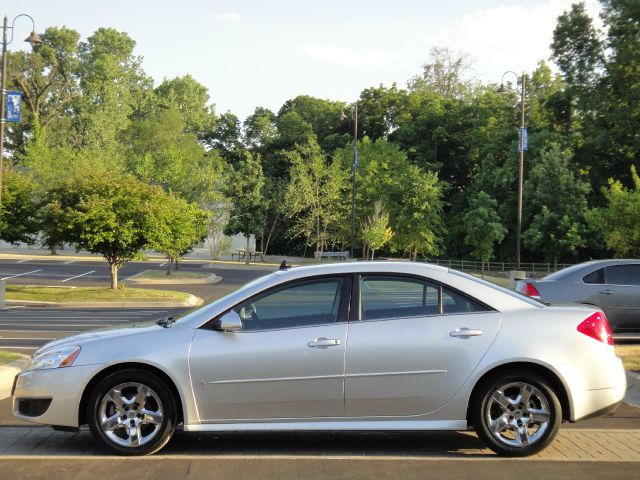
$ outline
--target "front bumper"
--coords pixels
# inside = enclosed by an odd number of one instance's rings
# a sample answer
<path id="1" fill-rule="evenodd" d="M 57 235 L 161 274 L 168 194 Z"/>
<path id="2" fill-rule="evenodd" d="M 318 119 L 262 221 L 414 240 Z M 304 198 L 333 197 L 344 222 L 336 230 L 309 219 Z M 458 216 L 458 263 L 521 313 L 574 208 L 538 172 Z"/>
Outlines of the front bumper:
<path id="1" fill-rule="evenodd" d="M 22 420 L 42 424 L 69 427 L 79 427 L 79 409 L 84 389 L 99 367 L 95 365 L 89 365 L 29 371 L 22 372 L 17 375 L 13 395 L 13 415 Z"/>

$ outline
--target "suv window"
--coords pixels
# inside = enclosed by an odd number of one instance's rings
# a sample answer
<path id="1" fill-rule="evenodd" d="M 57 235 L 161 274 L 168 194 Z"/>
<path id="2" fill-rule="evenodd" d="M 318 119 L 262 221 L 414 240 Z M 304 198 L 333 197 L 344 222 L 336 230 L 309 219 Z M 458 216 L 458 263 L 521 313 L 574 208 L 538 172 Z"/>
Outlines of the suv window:
<path id="1" fill-rule="evenodd" d="M 604 278 L 604 269 L 601 268 L 590 273 L 584 277 L 583 278 L 583 282 L 589 284 L 603 284 L 605 283 Z"/>
<path id="2" fill-rule="evenodd" d="M 640 285 L 640 264 L 630 264 L 626 265 L 620 265 L 605 267 L 605 276 L 606 284 L 621 285 Z"/>
<path id="3" fill-rule="evenodd" d="M 299 282 L 275 289 L 241 304 L 234 309 L 241 319 L 243 324 L 242 331 L 247 331 L 299 327 L 324 324 L 336 322 L 340 306 L 344 280 L 340 277 L 319 279 Z"/>

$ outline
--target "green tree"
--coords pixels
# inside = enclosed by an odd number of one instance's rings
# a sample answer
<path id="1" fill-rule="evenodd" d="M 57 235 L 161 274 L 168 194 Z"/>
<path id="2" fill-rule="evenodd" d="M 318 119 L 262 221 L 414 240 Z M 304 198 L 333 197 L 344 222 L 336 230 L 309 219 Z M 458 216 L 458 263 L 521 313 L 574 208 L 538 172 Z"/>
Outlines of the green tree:
<path id="1" fill-rule="evenodd" d="M 103 255 L 110 265 L 111 289 L 118 289 L 118 271 L 124 263 L 140 256 L 143 249 L 150 247 L 155 239 L 155 231 L 159 224 L 159 212 L 162 206 L 167 200 L 166 194 L 158 187 L 152 187 L 128 176 L 117 179 L 89 175 L 72 179 L 48 191 L 46 207 L 49 213 L 48 220 L 57 228 L 45 229 L 45 235 L 49 231 L 55 231 L 59 240 L 74 244 L 76 248 Z"/>
<path id="2" fill-rule="evenodd" d="M 442 218 L 442 207 L 443 186 L 439 181 L 437 175 L 432 172 L 426 172 L 411 164 L 404 176 L 400 180 L 403 185 L 403 190 L 398 192 L 395 200 L 396 210 L 395 219 L 392 225 L 395 234 L 391 240 L 391 246 L 393 250 L 399 250 L 409 253 L 412 259 L 416 260 L 419 253 L 426 255 L 436 255 L 440 252 L 442 238 L 445 230 Z"/>
<path id="3" fill-rule="evenodd" d="M 210 100 L 208 90 L 205 86 L 196 81 L 190 74 L 163 81 L 154 91 L 159 104 L 165 108 L 177 109 L 182 115 L 184 119 L 184 132 L 193 134 L 199 139 L 204 139 L 214 127 L 216 120 L 214 108 L 209 104 Z"/>
<path id="4" fill-rule="evenodd" d="M 225 163 L 215 151 L 206 152 L 194 133 L 185 133 L 185 121 L 183 115 L 175 106 L 155 110 L 146 117 L 132 121 L 124 135 L 122 142 L 127 150 L 127 168 L 143 181 L 156 185 L 162 186 L 164 190 L 178 195 L 191 202 L 196 202 L 207 209 L 221 200 L 222 182 L 227 170 Z"/>
<path id="5" fill-rule="evenodd" d="M 346 175 L 338 161 L 332 160 L 328 163 L 321 149 L 317 144 L 313 143 L 299 148 L 287 154 L 291 163 L 290 180 L 284 198 L 285 215 L 296 220 L 290 234 L 306 238 L 308 244 L 315 243 L 317 252 L 322 252 L 328 241 L 332 239 L 332 234 L 336 225 L 342 217 L 343 194 L 346 184 Z"/>
<path id="6" fill-rule="evenodd" d="M 615 256 L 619 258 L 638 258 L 640 254 L 640 179 L 635 168 L 631 166 L 631 176 L 634 183 L 634 189 L 626 188 L 619 180 L 609 179 L 609 186 L 603 189 L 603 194 L 607 203 L 601 208 L 591 209 L 587 217 L 594 232 L 598 232 L 604 239 L 608 248 L 612 250 Z"/>
<path id="7" fill-rule="evenodd" d="M 15 172 L 5 172 L 3 180 L 2 201 L 0 205 L 0 239 L 13 244 L 23 243 L 34 244 L 39 228 L 38 214 L 40 205 L 36 193 L 36 185 L 31 178 L 23 173 Z"/>
<path id="8" fill-rule="evenodd" d="M 157 225 L 154 231 L 154 239 L 151 245 L 153 249 L 166 255 L 168 260 L 167 275 L 171 273 L 172 265 L 177 270 L 180 259 L 192 250 L 194 245 L 204 239 L 208 232 L 208 223 L 210 219 L 210 213 L 200 208 L 195 204 L 189 203 L 183 199 L 170 195 L 165 197 L 158 210 Z"/>
<path id="9" fill-rule="evenodd" d="M 76 127 L 82 140 L 82 146 L 111 151 L 109 155 L 115 155 L 119 152 L 118 145 L 118 137 L 128 126 L 131 117 L 136 110 L 142 107 L 152 94 L 152 81 L 141 69 L 141 58 L 132 55 L 136 42 L 125 33 L 109 28 L 100 28 L 84 42 L 79 43 L 79 76 L 82 95 L 76 102 L 77 113 L 74 118 Z"/>
<path id="10" fill-rule="evenodd" d="M 555 143 L 543 150 L 529 174 L 525 187 L 526 208 L 523 224 L 528 226 L 523 233 L 523 244 L 532 251 L 538 252 L 547 261 L 552 261 L 557 264 L 558 259 L 575 255 L 577 249 L 585 245 L 585 221 L 584 214 L 587 209 L 587 194 L 591 187 L 570 169 L 570 163 L 572 156 L 570 151 L 563 150 Z"/>
<path id="11" fill-rule="evenodd" d="M 503 239 L 507 231 L 501 222 L 496 210 L 497 206 L 497 202 L 485 192 L 481 191 L 469 199 L 469 207 L 464 216 L 465 244 L 472 248 L 471 254 L 475 258 L 481 260 L 482 264 L 482 273 L 484 276 L 484 263 L 492 259 L 494 252 L 495 244 L 500 243 Z"/>
<path id="12" fill-rule="evenodd" d="M 15 52 L 8 57 L 9 63 L 8 73 L 10 85 L 21 91 L 24 99 L 23 120 L 20 124 L 10 124 L 10 149 L 20 154 L 24 153 L 29 139 L 38 136 L 42 129 L 48 129 L 51 133 L 49 139 L 62 141 L 62 137 L 52 134 L 64 130 L 68 136 L 68 124 L 66 114 L 80 94 L 77 80 L 78 66 L 78 48 L 79 34 L 74 30 L 64 27 L 60 28 L 50 27 L 41 36 L 42 44 L 30 52 Z"/>
<path id="13" fill-rule="evenodd" d="M 376 201 L 373 208 L 373 212 L 362 225 L 362 237 L 365 244 L 371 251 L 371 259 L 374 260 L 375 251 L 389 242 L 393 236 L 393 232 L 389 225 L 389 213 L 384 212 L 382 202 Z"/>
<path id="14" fill-rule="evenodd" d="M 264 226 L 264 208 L 262 196 L 264 185 L 264 177 L 259 160 L 246 153 L 244 157 L 236 166 L 227 188 L 226 194 L 233 204 L 230 214 L 229 221 L 223 233 L 229 235 L 242 234 L 246 239 L 246 263 L 249 263 L 250 235 L 258 236 L 262 233 Z"/>
<path id="15" fill-rule="evenodd" d="M 410 90 L 430 90 L 446 98 L 452 99 L 461 97 L 471 85 L 468 76 L 473 62 L 469 56 L 463 53 L 458 53 L 447 47 L 432 47 L 430 54 L 430 62 L 424 64 L 422 75 L 415 77 L 409 81 L 409 86 Z"/>

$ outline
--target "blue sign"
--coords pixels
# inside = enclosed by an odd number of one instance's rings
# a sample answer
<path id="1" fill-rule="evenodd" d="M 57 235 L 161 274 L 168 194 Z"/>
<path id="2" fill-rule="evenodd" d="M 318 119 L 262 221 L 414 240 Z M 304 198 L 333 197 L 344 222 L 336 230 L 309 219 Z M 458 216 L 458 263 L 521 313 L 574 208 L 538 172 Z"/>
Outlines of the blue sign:
<path id="1" fill-rule="evenodd" d="M 354 148 L 354 172 L 357 168 L 358 164 L 358 155 L 357 148 Z"/>
<path id="2" fill-rule="evenodd" d="M 21 106 L 22 96 L 21 92 L 13 91 L 7 91 L 5 97 L 6 101 L 5 110 L 6 114 L 5 118 L 6 122 L 21 122 Z"/>
<path id="3" fill-rule="evenodd" d="M 527 151 L 528 149 L 528 141 L 527 128 L 522 126 L 519 130 L 519 141 L 518 152 Z"/>

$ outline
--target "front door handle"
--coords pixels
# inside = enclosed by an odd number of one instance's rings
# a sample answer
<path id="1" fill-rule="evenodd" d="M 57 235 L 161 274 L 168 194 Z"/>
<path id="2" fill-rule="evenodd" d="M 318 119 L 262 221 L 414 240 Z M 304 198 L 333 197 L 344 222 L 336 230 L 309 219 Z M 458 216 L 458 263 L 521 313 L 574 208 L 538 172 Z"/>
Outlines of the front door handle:
<path id="1" fill-rule="evenodd" d="M 483 331 L 478 329 L 470 329 L 466 327 L 462 327 L 450 332 L 450 336 L 453 337 L 464 338 L 468 338 L 472 336 L 479 336 L 483 334 Z"/>
<path id="2" fill-rule="evenodd" d="M 322 337 L 321 338 L 317 338 L 307 343 L 308 347 L 317 348 L 325 348 L 333 346 L 339 346 L 342 342 L 338 339 L 329 339 Z"/>
<path id="3" fill-rule="evenodd" d="M 600 294 L 607 295 L 612 295 L 614 292 L 612 290 L 608 289 L 605 290 L 597 292 Z"/>

